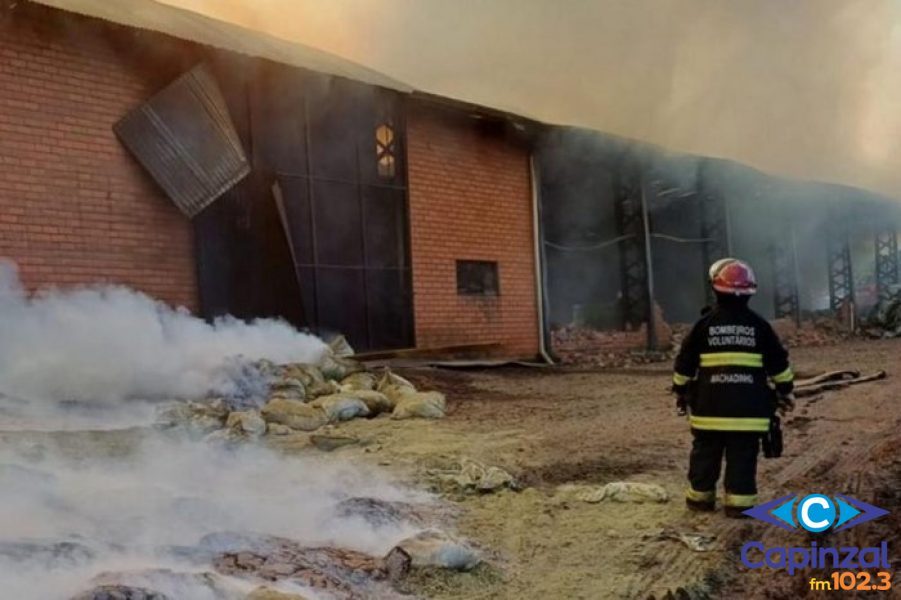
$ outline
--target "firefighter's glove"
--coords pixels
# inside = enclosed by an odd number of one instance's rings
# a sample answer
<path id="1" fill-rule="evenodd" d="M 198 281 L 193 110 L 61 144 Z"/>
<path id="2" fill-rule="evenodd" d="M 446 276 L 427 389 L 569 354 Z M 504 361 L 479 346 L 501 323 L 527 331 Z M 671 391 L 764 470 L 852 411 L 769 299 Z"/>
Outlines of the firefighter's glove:
<path id="1" fill-rule="evenodd" d="M 779 414 L 783 416 L 788 412 L 792 412 L 795 407 L 795 398 L 793 392 L 788 394 L 777 394 L 776 403 L 776 409 Z"/>

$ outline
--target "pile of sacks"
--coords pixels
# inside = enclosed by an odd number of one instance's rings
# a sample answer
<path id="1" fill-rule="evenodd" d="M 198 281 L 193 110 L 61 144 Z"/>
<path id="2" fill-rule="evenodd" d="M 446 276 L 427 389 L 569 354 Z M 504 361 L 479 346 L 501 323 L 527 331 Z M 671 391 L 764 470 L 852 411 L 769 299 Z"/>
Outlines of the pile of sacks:
<path id="1" fill-rule="evenodd" d="M 444 395 L 439 392 L 420 392 L 407 380 L 387 370 L 380 376 L 362 370 L 347 374 L 339 379 L 327 378 L 327 371 L 311 365 L 294 364 L 282 366 L 279 378 L 273 383 L 268 400 L 259 411 L 266 423 L 281 425 L 294 430 L 313 431 L 327 424 L 359 417 L 373 417 L 383 413 L 390 413 L 392 419 L 404 419 L 413 417 L 430 418 L 441 418 L 445 416 L 446 403 Z"/>
<path id="2" fill-rule="evenodd" d="M 367 371 L 361 363 L 339 353 L 340 345 L 333 344 L 330 351 L 317 365 L 298 363 L 279 365 L 264 360 L 255 363 L 256 372 L 268 381 L 268 395 L 247 407 L 244 401 L 240 406 L 221 398 L 176 403 L 164 408 L 158 416 L 157 425 L 163 428 L 176 427 L 188 429 L 191 433 L 207 435 L 224 440 L 258 437 L 265 434 L 284 435 L 296 431 L 311 432 L 329 424 L 361 417 L 371 418 L 388 413 L 392 419 L 425 418 L 441 418 L 445 416 L 446 402 L 443 394 L 435 391 L 420 391 L 409 381 L 386 368 L 380 373 Z"/>

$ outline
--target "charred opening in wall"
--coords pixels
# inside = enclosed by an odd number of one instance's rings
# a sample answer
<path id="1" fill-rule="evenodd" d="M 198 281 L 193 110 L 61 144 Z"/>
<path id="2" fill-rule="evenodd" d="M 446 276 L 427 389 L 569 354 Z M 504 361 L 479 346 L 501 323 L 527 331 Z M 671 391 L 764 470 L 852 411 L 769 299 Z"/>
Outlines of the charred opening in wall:
<path id="1" fill-rule="evenodd" d="M 300 300 L 300 283 L 295 276 L 289 248 L 271 192 L 271 175 L 253 158 L 258 136 L 250 117 L 251 103 L 249 87 L 258 75 L 258 63 L 250 59 L 217 53 L 208 58 L 208 68 L 216 80 L 241 143 L 250 157 L 252 169 L 250 175 L 226 192 L 193 219 L 195 233 L 201 310 L 208 319 L 230 314 L 245 319 L 264 317 L 280 317 L 297 326 L 307 326 L 307 318 Z"/>
<path id="2" fill-rule="evenodd" d="M 235 87 L 251 142 L 254 171 L 251 214 L 258 215 L 261 225 L 252 227 L 261 246 L 268 247 L 279 239 L 281 252 L 264 252 L 280 300 L 274 308 L 283 316 L 326 337 L 341 332 L 357 350 L 401 348 L 413 346 L 411 276 L 408 252 L 406 177 L 403 142 L 403 117 L 396 94 L 349 81 L 266 63 L 258 63 L 251 76 Z M 231 293 L 232 303 L 243 294 L 240 281 Z M 247 262 L 243 256 L 234 256 L 232 265 Z"/>
<path id="3" fill-rule="evenodd" d="M 626 317 L 623 312 L 619 240 L 621 236 L 616 219 L 616 202 L 621 190 L 620 181 L 635 175 L 624 164 L 626 146 L 614 139 L 608 144 L 595 144 L 593 139 L 572 139 L 563 128 L 548 131 L 538 149 L 537 158 L 540 174 L 543 236 L 545 248 L 548 298 L 548 320 L 553 328 L 573 322 L 586 322 L 599 329 L 621 328 Z"/>
<path id="4" fill-rule="evenodd" d="M 279 317 L 326 337 L 342 333 L 358 351 L 413 346 L 411 276 L 409 260 L 403 114 L 396 93 L 359 83 L 222 52 L 209 51 L 204 68 L 192 70 L 121 122 L 116 130 L 177 205 L 193 219 L 202 313 L 209 318 L 229 314 L 240 318 Z M 228 123 L 227 144 L 196 122 L 204 116 L 189 112 L 167 120 L 156 118 L 175 103 L 162 100 L 187 97 L 189 106 L 203 105 L 219 124 Z"/>

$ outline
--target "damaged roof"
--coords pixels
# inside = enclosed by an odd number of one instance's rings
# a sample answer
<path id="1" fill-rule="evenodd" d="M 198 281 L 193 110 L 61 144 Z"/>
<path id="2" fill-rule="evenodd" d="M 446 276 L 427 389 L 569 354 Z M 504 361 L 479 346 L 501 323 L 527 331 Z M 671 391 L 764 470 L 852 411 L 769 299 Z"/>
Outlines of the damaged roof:
<path id="1" fill-rule="evenodd" d="M 149 30 L 210 46 L 306 69 L 339 76 L 374 85 L 409 93 L 413 88 L 386 75 L 335 55 L 300 43 L 293 42 L 183 9 L 151 0 L 32 0 L 37 3 L 139 29 Z"/>

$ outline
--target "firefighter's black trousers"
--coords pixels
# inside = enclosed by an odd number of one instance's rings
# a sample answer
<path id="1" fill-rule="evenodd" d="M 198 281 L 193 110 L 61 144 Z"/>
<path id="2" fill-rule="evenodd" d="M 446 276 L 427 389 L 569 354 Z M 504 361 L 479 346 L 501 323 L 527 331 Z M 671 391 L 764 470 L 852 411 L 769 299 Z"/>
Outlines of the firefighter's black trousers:
<path id="1" fill-rule="evenodd" d="M 722 462 L 725 454 L 726 465 L 724 483 L 726 495 L 725 500 L 726 506 L 749 507 L 756 505 L 756 474 L 757 458 L 760 446 L 760 433 L 692 430 L 694 438 L 691 452 L 688 477 L 690 482 L 689 498 L 704 501 L 714 502 L 717 482 L 720 476 Z"/>

